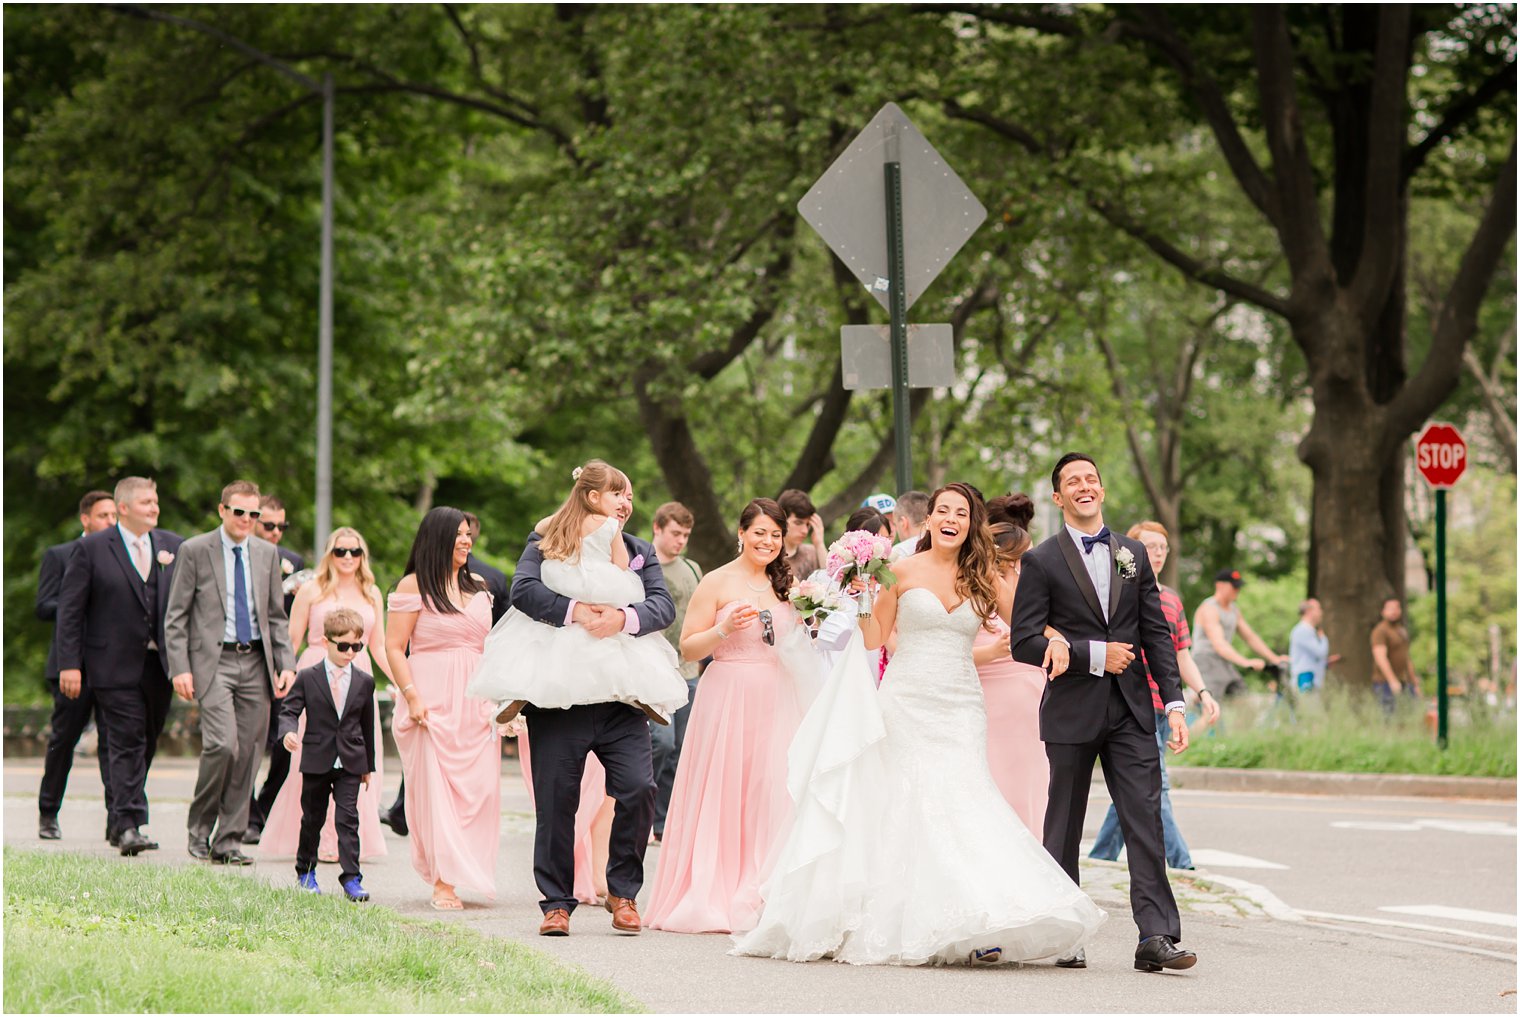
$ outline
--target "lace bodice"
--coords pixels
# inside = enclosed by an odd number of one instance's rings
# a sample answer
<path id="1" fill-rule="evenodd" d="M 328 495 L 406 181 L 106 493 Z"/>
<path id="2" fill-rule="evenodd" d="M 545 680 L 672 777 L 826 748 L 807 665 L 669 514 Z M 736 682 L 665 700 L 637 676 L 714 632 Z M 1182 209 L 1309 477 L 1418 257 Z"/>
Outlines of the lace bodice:
<path id="1" fill-rule="evenodd" d="M 908 653 L 926 663 L 937 658 L 947 661 L 963 656 L 969 662 L 972 644 L 982 624 L 968 601 L 964 601 L 947 613 L 938 596 L 926 588 L 916 587 L 905 591 L 899 596 L 897 622 L 899 638 L 897 659 Z"/>

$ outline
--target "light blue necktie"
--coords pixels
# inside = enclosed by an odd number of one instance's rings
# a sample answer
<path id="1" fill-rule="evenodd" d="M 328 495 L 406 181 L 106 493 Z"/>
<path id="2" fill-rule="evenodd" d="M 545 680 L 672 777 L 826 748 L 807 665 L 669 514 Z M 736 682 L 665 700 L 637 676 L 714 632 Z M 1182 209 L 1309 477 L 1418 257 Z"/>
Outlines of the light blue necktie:
<path id="1" fill-rule="evenodd" d="M 243 644 L 250 644 L 253 639 L 244 565 L 242 554 L 243 548 L 234 547 L 234 620 L 236 641 Z"/>

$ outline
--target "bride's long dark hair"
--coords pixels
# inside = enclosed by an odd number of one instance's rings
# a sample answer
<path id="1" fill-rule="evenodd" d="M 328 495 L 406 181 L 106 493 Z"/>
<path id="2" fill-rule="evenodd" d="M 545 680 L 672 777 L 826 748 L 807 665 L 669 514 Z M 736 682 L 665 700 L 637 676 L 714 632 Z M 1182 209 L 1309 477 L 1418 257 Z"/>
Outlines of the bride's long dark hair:
<path id="1" fill-rule="evenodd" d="M 998 582 L 1001 571 L 998 550 L 988 520 L 986 504 L 973 488 L 961 482 L 953 482 L 936 490 L 931 497 L 928 513 L 931 517 L 941 497 L 948 493 L 955 493 L 965 499 L 969 507 L 969 523 L 965 539 L 957 554 L 955 588 L 959 596 L 972 602 L 973 610 L 985 623 L 996 613 L 998 601 Z M 932 530 L 926 527 L 916 548 L 917 552 L 928 551 L 932 545 Z"/>

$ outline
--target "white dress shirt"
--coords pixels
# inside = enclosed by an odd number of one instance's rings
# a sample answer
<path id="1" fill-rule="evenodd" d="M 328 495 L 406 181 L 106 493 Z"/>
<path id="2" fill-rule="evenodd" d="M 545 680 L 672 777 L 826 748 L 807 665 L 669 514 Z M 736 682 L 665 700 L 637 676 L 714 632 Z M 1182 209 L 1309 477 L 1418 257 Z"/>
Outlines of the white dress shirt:
<path id="1" fill-rule="evenodd" d="M 325 672 L 330 689 L 336 681 L 337 690 L 334 699 L 337 715 L 341 721 L 347 696 L 349 692 L 351 679 L 351 666 L 338 667 L 328 658 L 324 658 Z M 333 769 L 342 769 L 341 759 L 335 758 Z"/>
<path id="2" fill-rule="evenodd" d="M 143 568 L 151 569 L 153 560 L 151 536 L 151 531 L 139 537 L 128 530 L 119 522 L 116 527 L 125 547 L 129 560 L 145 583 L 148 579 L 148 574 Z M 141 542 L 141 558 L 138 557 L 138 547 Z"/>
<path id="3" fill-rule="evenodd" d="M 254 593 L 251 554 L 251 541 L 246 538 L 240 543 L 233 542 L 224 527 L 218 527 L 223 553 L 226 581 L 224 642 L 237 642 L 235 619 L 234 581 L 236 569 L 233 547 L 241 548 L 243 561 L 244 585 L 247 596 L 251 632 L 254 640 L 261 639 L 258 621 L 259 617 Z"/>
<path id="4" fill-rule="evenodd" d="M 1066 528 L 1076 547 L 1095 589 L 1104 619 L 1108 620 L 1108 602 L 1111 586 L 1112 572 L 1111 549 L 1107 543 L 1095 543 L 1090 552 L 1084 550 L 1082 538 L 1088 535 L 1066 523 Z M 1106 641 L 1089 641 L 1089 673 L 1096 676 L 1105 675 Z"/>

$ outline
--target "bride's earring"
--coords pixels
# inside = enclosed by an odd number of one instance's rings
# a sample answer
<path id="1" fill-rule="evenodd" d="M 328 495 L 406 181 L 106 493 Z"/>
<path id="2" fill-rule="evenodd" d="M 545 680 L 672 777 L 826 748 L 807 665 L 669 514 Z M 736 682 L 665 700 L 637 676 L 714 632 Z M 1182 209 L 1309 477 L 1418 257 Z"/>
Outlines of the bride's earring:
<path id="1" fill-rule="evenodd" d="M 744 544 L 742 538 L 738 538 L 736 548 L 736 556 L 742 555 L 744 548 Z"/>

